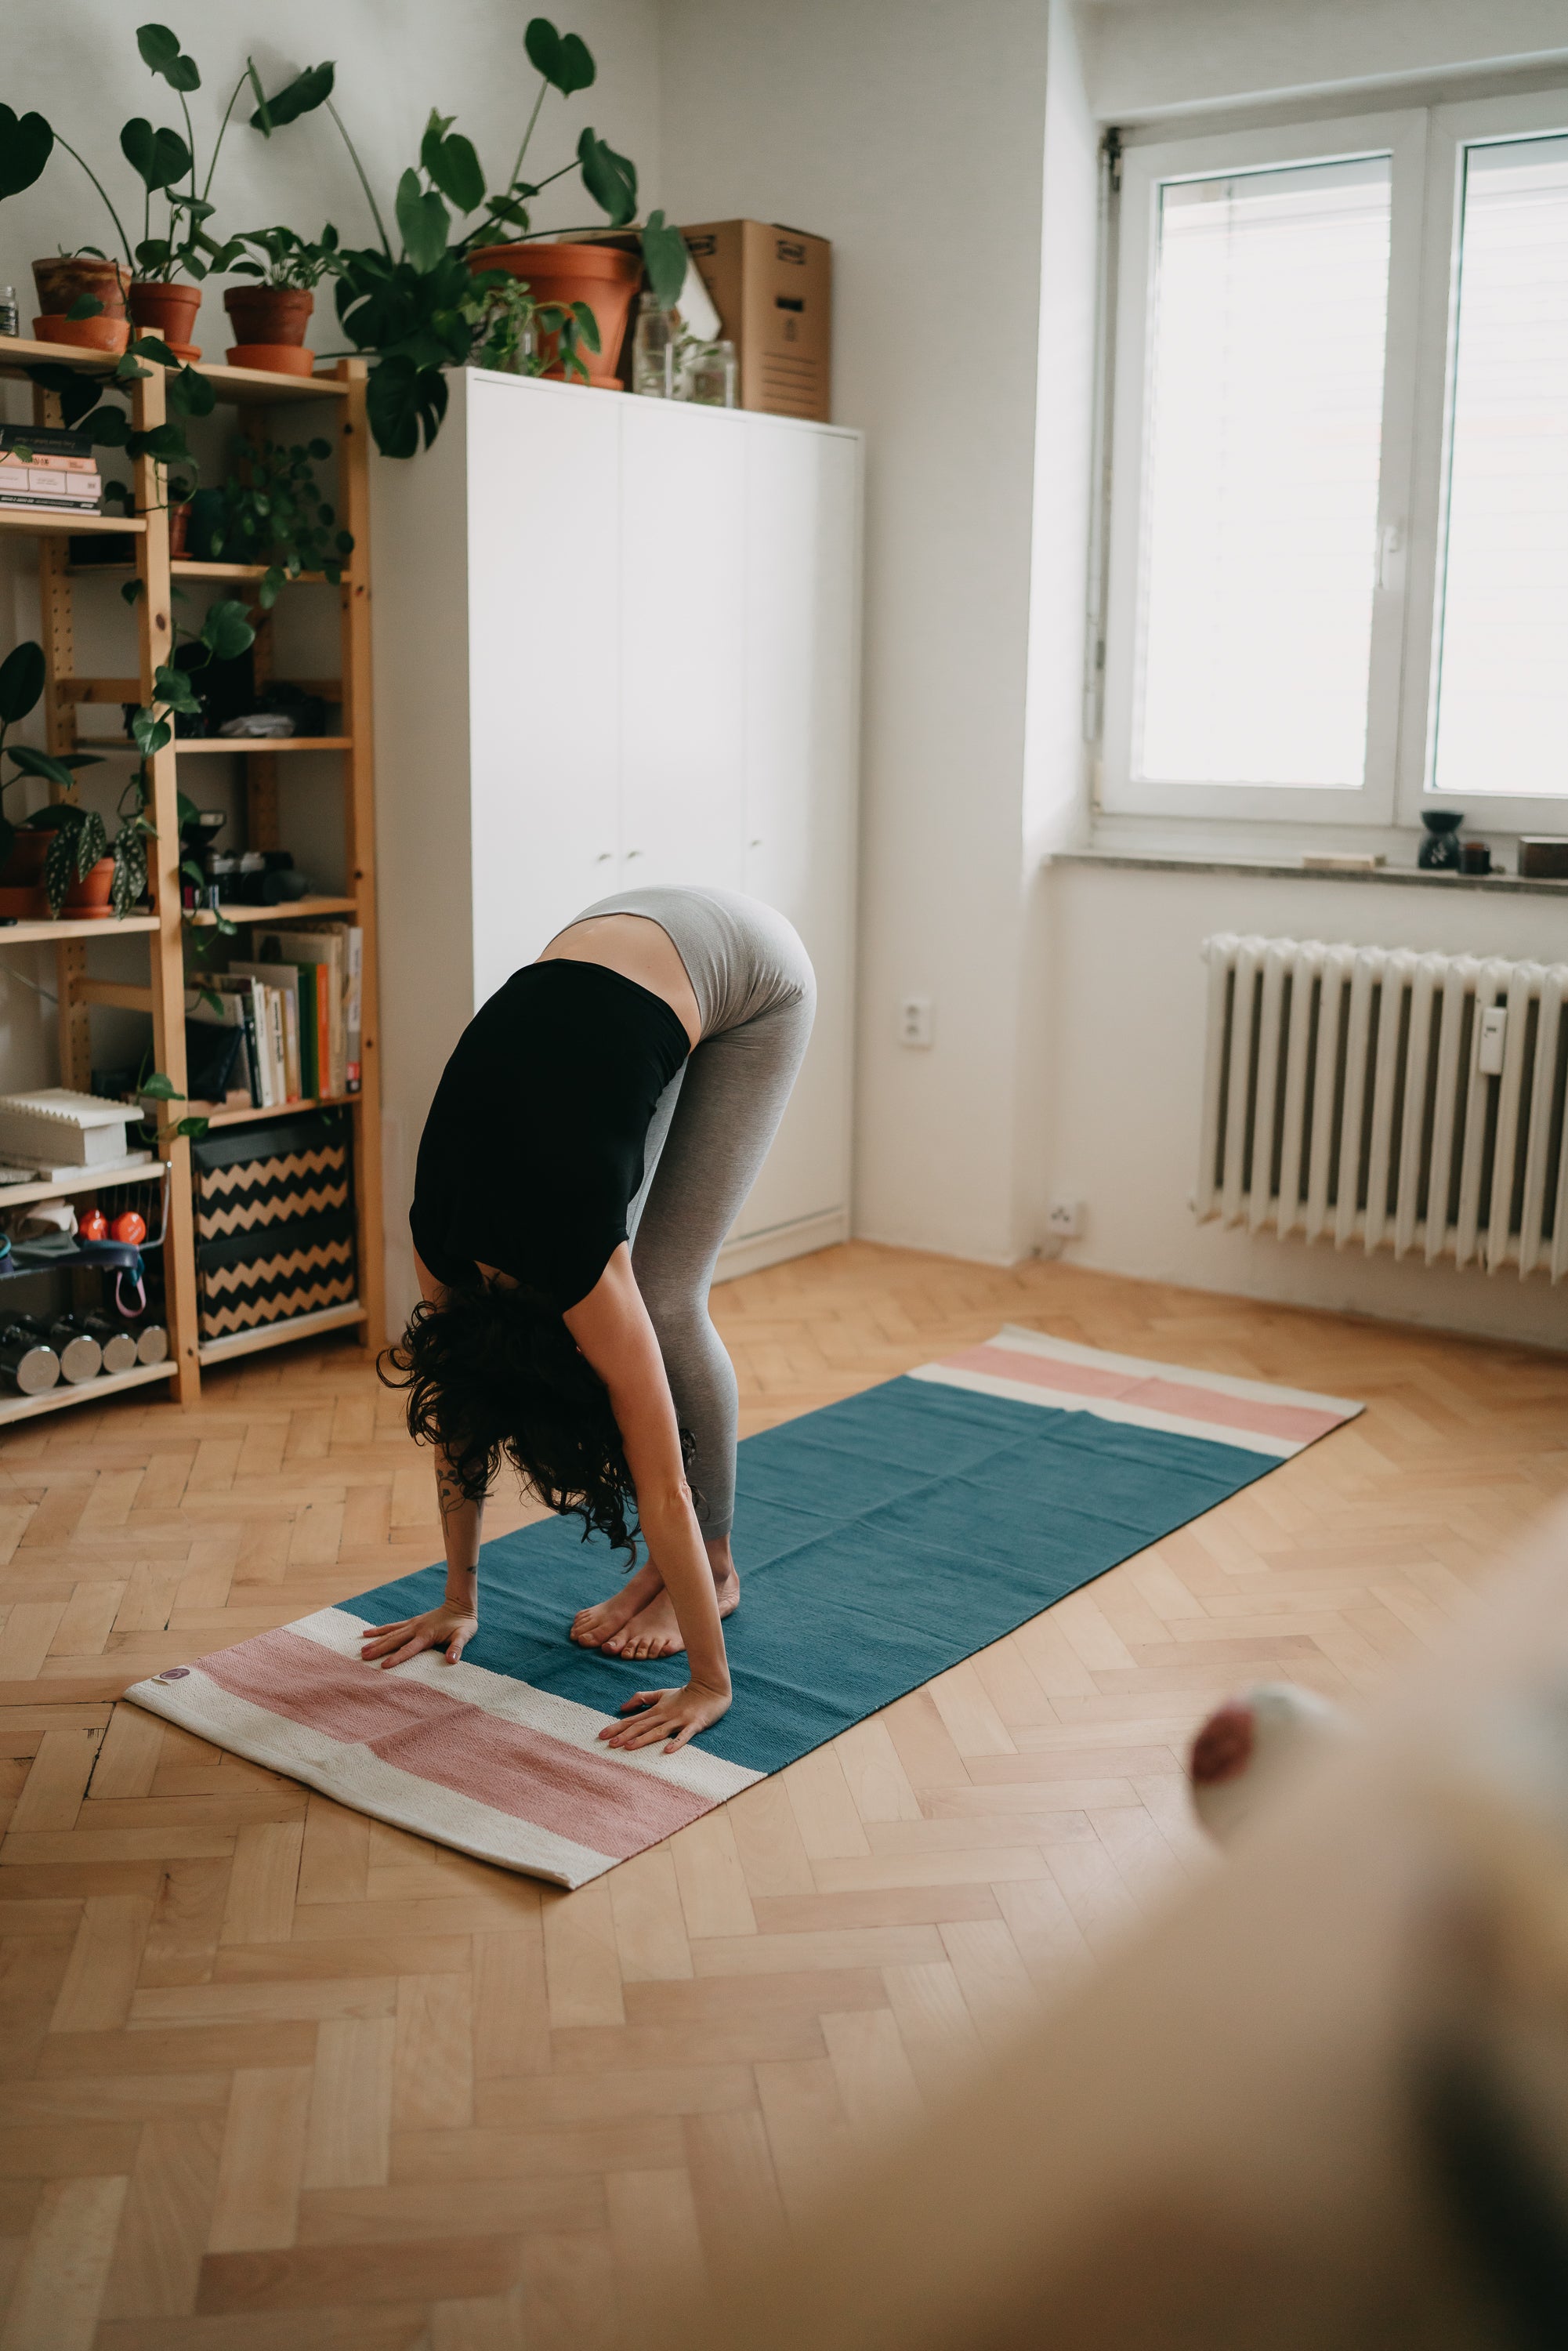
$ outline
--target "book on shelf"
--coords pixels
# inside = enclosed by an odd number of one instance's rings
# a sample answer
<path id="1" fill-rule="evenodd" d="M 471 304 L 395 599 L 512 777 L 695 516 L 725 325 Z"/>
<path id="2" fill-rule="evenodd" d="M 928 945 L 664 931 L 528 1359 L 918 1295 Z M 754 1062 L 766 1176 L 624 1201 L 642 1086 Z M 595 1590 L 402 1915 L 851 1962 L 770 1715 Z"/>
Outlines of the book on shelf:
<path id="1" fill-rule="evenodd" d="M 229 1088 L 225 1099 L 232 1102 L 236 1094 L 247 1095 L 254 1107 L 260 1104 L 245 1005 L 237 989 L 226 992 L 218 982 L 204 978 L 202 990 L 188 989 L 185 1001 L 186 1022 L 215 1027 L 237 1033 L 237 1051 L 230 1071 Z M 216 1004 L 205 999 L 214 993 L 218 996 Z M 193 1060 L 188 1049 L 188 1064 Z"/>
<path id="2" fill-rule="evenodd" d="M 285 1085 L 284 1100 L 313 1099 L 323 1090 L 315 1081 L 319 1075 L 318 993 L 314 984 L 313 967 L 300 966 L 286 958 L 230 965 L 230 973 L 247 976 L 262 986 L 275 1003 L 271 1008 L 278 1025 L 278 1042 Z M 264 954 L 277 943 L 270 935 L 260 943 Z"/>
<path id="3" fill-rule="evenodd" d="M 57 427 L 0 425 L 0 505 L 63 507 L 99 510 L 103 486 L 92 444 L 88 435 Z"/>
<path id="4" fill-rule="evenodd" d="M 299 999 L 303 1024 L 313 1004 L 316 1019 L 316 1096 L 336 1098 L 361 1091 L 362 964 L 363 935 L 360 927 L 335 922 L 313 931 L 284 930 L 264 932 L 258 939 L 258 951 L 273 964 L 287 963 L 314 973 L 313 980 L 300 983 Z"/>
<path id="5" fill-rule="evenodd" d="M 98 470 L 93 440 L 85 433 L 59 426 L 0 423 L 0 462 L 13 461 L 25 465 L 57 465 L 86 471 Z"/>
<path id="6" fill-rule="evenodd" d="M 254 1108 L 272 1107 L 282 1100 L 272 1067 L 271 1025 L 262 984 L 240 973 L 205 976 L 203 985 L 222 996 L 235 998 L 246 1037 L 248 1083 Z M 203 1017 L 199 1009 L 193 1017 Z"/>

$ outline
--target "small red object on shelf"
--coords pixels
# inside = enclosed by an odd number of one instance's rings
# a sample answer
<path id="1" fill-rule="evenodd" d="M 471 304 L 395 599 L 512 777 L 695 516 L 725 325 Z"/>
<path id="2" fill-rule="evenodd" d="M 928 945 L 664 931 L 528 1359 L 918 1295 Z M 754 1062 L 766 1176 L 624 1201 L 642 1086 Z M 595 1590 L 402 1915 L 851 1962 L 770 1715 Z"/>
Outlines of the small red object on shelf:
<path id="1" fill-rule="evenodd" d="M 127 1210 L 115 1217 L 109 1228 L 109 1237 L 116 1241 L 134 1246 L 145 1239 L 147 1228 L 144 1219 L 135 1210 Z"/>
<path id="2" fill-rule="evenodd" d="M 108 1222 L 101 1208 L 94 1207 L 83 1214 L 78 1219 L 78 1229 L 79 1238 L 90 1241 L 101 1241 L 109 1237 Z"/>

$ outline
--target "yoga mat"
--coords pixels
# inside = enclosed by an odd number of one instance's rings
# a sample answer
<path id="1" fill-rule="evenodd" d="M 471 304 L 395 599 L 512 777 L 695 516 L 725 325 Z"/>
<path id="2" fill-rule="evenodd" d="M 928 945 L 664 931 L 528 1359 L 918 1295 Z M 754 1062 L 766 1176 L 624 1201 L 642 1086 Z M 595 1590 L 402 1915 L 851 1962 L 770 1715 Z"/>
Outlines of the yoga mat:
<path id="1" fill-rule="evenodd" d="M 607 1750 L 597 1736 L 632 1691 L 684 1679 L 684 1660 L 626 1662 L 571 1645 L 565 1630 L 577 1609 L 612 1592 L 622 1568 L 606 1542 L 581 1543 L 577 1521 L 553 1518 L 484 1545 L 478 1632 L 456 1667 L 427 1655 L 389 1672 L 360 1662 L 362 1627 L 418 1614 L 440 1600 L 445 1570 L 438 1564 L 130 1687 L 126 1697 L 193 1733 L 423 1837 L 570 1887 L 583 1884 L 943 1671 L 1220 1502 L 1363 1409 L 1360 1404 L 1107 1353 L 1009 1326 L 986 1343 L 747 1439 L 740 1446 L 736 1541 L 743 1604 L 726 1627 L 735 1695 L 729 1713 L 680 1753 Z"/>

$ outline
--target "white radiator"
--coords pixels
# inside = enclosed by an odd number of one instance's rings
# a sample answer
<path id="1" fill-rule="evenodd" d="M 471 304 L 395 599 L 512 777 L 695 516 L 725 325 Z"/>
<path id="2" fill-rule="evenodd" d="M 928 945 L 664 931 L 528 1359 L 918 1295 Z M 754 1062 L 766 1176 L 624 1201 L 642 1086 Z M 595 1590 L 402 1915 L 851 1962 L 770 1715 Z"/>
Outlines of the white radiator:
<path id="1" fill-rule="evenodd" d="M 1197 1216 L 1237 1226 L 1406 1255 L 1549 1273 L 1553 1284 L 1568 1271 L 1568 1156 L 1563 1110 L 1568 1085 L 1568 967 L 1311 942 L 1219 935 L 1207 939 L 1208 1004 Z"/>

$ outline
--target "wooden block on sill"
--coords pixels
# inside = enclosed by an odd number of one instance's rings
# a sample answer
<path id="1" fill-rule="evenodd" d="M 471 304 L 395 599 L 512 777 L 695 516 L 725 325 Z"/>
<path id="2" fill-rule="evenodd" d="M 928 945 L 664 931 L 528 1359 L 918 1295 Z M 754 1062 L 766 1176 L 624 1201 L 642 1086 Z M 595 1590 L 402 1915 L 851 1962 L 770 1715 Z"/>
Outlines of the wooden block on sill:
<path id="1" fill-rule="evenodd" d="M 1303 872 L 1364 872 L 1375 871 L 1386 865 L 1386 856 L 1381 852 L 1307 852 L 1301 860 Z"/>

